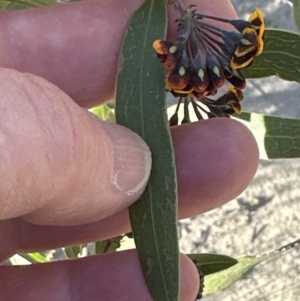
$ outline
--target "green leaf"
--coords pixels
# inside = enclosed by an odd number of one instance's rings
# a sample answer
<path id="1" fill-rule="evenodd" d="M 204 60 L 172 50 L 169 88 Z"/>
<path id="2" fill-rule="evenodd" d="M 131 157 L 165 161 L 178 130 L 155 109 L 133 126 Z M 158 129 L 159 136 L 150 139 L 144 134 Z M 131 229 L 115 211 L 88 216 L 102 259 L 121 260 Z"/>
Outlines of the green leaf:
<path id="1" fill-rule="evenodd" d="M 228 287 L 241 278 L 246 273 L 256 265 L 265 260 L 271 257 L 267 255 L 259 257 L 251 256 L 245 256 L 238 259 L 238 263 L 230 268 L 214 274 L 208 275 L 205 279 L 204 293 L 206 294 L 215 292 L 224 289 Z"/>
<path id="2" fill-rule="evenodd" d="M 15 10 L 31 8 L 36 8 L 38 7 L 51 5 L 56 4 L 61 2 L 58 0 L 16 0 L 6 1 L 0 0 L 0 10 Z"/>
<path id="3" fill-rule="evenodd" d="M 64 252 L 66 256 L 66 257 L 71 259 L 74 258 L 78 258 L 78 255 L 82 253 L 83 247 L 82 245 L 75 245 L 73 246 L 68 246 L 64 248 Z"/>
<path id="4" fill-rule="evenodd" d="M 107 104 L 102 104 L 104 105 L 100 105 L 91 109 L 90 111 L 96 115 L 103 120 L 113 122 L 115 122 L 115 114 L 114 109 L 113 109 Z"/>
<path id="5" fill-rule="evenodd" d="M 208 275 L 205 279 L 204 293 L 208 294 L 209 293 L 213 293 L 220 290 L 224 289 L 228 287 L 241 278 L 248 272 L 258 264 L 264 261 L 272 258 L 282 254 L 286 251 L 290 250 L 300 244 L 300 240 L 299 239 L 282 247 L 270 253 L 262 254 L 254 256 L 245 256 L 238 258 L 238 263 L 235 265 L 227 269 L 220 272 L 214 274 Z"/>
<path id="6" fill-rule="evenodd" d="M 114 252 L 120 247 L 123 236 L 119 236 L 117 237 L 116 237 L 102 241 L 99 241 L 95 242 L 95 254 L 99 254 L 106 253 Z"/>
<path id="7" fill-rule="evenodd" d="M 46 256 L 39 252 L 33 252 L 31 253 L 23 253 L 17 254 L 20 256 L 24 258 L 30 262 L 33 263 L 43 263 L 51 261 Z"/>
<path id="8" fill-rule="evenodd" d="M 300 119 L 285 118 L 277 117 L 254 113 L 243 112 L 241 115 L 235 114 L 234 116 L 244 123 L 253 133 L 259 146 L 260 156 L 261 159 L 296 158 L 300 158 Z"/>
<path id="9" fill-rule="evenodd" d="M 237 260 L 231 257 L 225 255 L 217 254 L 201 253 L 203 254 L 189 254 L 187 255 L 191 258 L 204 274 L 206 276 L 210 274 L 218 272 L 226 269 L 234 265 L 239 262 Z"/>
<path id="10" fill-rule="evenodd" d="M 44 263 L 49 261 L 42 253 L 38 252 L 35 252 L 31 253 L 27 253 L 28 256 L 37 263 Z"/>
<path id="11" fill-rule="evenodd" d="M 124 42 L 120 66 L 120 71 L 117 88 L 116 113 L 116 121 L 139 134 L 147 143 L 151 149 L 153 164 L 149 183 L 144 194 L 135 204 L 130 207 L 130 217 L 135 240 L 146 282 L 154 300 L 159 301 L 178 301 L 179 289 L 179 256 L 177 232 L 177 190 L 174 157 L 169 127 L 166 116 L 165 83 L 165 78 L 163 66 L 158 60 L 152 46 L 154 40 L 166 36 L 166 12 L 165 1 L 159 0 L 147 0 L 134 16 L 128 29 Z"/>
<path id="12" fill-rule="evenodd" d="M 263 53 L 255 59 L 254 63 L 248 68 L 243 69 L 242 71 L 247 78 L 252 78 L 268 77 L 266 76 L 276 75 L 283 79 L 300 82 L 300 35 L 296 33 L 282 30 L 268 29 L 265 32 L 265 47 Z"/>
<path id="13" fill-rule="evenodd" d="M 300 0 L 291 0 L 292 4 L 293 2 L 294 18 L 295 22 L 299 30 L 300 30 Z"/>

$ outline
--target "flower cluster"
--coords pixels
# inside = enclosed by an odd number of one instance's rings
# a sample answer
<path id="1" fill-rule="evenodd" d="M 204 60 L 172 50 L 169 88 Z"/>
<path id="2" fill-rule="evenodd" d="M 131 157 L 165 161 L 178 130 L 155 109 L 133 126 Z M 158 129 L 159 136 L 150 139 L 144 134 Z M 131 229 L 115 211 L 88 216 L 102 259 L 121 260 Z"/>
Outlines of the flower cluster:
<path id="1" fill-rule="evenodd" d="M 184 103 L 185 109 L 183 122 L 189 122 L 188 105 L 191 103 L 198 119 L 203 119 L 201 112 L 206 113 L 208 117 L 224 116 L 241 111 L 240 102 L 243 98 L 241 90 L 247 85 L 241 70 L 251 65 L 255 57 L 262 53 L 264 46 L 264 34 L 265 26 L 262 12 L 257 8 L 247 21 L 236 19 L 226 19 L 197 13 L 194 4 L 187 9 L 181 9 L 181 18 L 177 20 L 178 26 L 178 35 L 173 41 L 155 40 L 153 46 L 159 59 L 165 66 L 167 71 L 166 90 L 170 91 L 175 97 L 180 97 L 175 115 L 177 114 L 180 103 Z M 227 93 L 216 100 L 210 99 L 206 96 L 216 95 L 217 91 L 227 81 L 235 87 L 229 87 Z M 228 23 L 232 29 L 226 30 L 214 24 Z M 173 116 L 170 121 L 171 125 L 178 124 L 177 116 Z M 209 113 L 197 103 L 200 102 L 209 108 Z M 211 19 L 214 23 L 206 22 Z"/>

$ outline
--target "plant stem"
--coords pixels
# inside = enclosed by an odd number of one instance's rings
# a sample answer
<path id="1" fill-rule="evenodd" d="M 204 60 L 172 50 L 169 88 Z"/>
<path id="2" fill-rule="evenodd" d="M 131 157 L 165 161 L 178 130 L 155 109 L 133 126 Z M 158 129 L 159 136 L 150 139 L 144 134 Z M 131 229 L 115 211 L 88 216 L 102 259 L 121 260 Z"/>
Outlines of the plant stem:
<path id="1" fill-rule="evenodd" d="M 182 1 L 183 0 L 174 0 L 175 7 L 181 12 L 182 12 L 186 10 L 184 5 Z"/>

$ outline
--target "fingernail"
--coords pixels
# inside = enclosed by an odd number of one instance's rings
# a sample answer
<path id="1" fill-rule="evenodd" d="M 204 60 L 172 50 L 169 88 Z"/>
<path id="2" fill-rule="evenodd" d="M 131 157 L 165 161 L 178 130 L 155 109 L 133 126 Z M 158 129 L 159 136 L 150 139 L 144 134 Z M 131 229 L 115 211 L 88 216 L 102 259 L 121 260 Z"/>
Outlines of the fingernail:
<path id="1" fill-rule="evenodd" d="M 122 126 L 110 123 L 103 123 L 104 127 L 113 142 L 114 162 L 111 174 L 111 182 L 115 187 L 129 196 L 140 193 L 142 192 L 147 184 L 150 174 L 152 161 L 150 149 L 144 141 L 137 134 Z"/>

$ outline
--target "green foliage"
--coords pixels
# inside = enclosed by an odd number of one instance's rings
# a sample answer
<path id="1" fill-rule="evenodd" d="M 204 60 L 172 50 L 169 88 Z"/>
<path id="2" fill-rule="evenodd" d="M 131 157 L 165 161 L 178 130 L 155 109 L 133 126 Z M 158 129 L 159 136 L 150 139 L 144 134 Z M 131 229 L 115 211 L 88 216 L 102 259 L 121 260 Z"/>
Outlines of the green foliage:
<path id="1" fill-rule="evenodd" d="M 282 253 L 291 249 L 299 245 L 300 240 L 297 240 L 276 250 L 270 253 L 253 256 L 243 256 L 238 258 L 238 263 L 229 268 L 219 272 L 209 275 L 205 279 L 205 287 L 204 292 L 208 294 L 208 293 L 212 293 L 224 289 L 228 287 L 241 278 L 248 272 L 257 265 L 262 262 L 270 259 L 282 254 Z"/>
<path id="2" fill-rule="evenodd" d="M 244 274 L 245 274 L 251 269 L 258 264 L 269 258 L 267 255 L 259 257 L 249 256 L 245 256 L 238 259 L 238 264 L 235 265 L 227 269 L 214 274 L 209 275 L 205 279 L 205 285 L 204 292 L 208 294 L 208 293 L 212 293 L 224 289 L 228 287 L 238 280 L 242 278 Z"/>
<path id="3" fill-rule="evenodd" d="M 136 13 L 131 22 L 124 41 L 121 62 L 121 70 L 118 78 L 116 108 L 116 119 L 118 123 L 123 125 L 138 133 L 148 144 L 151 150 L 153 163 L 152 171 L 148 186 L 140 200 L 130 207 L 130 217 L 136 245 L 145 277 L 150 291 L 155 300 L 164 301 L 177 301 L 179 294 L 179 255 L 177 237 L 177 194 L 174 158 L 169 128 L 166 117 L 165 86 L 163 65 L 157 64 L 157 58 L 152 49 L 152 43 L 158 37 L 164 37 L 166 30 L 166 7 L 162 0 L 148 0 Z"/>
<path id="4" fill-rule="evenodd" d="M 66 258 L 72 259 L 73 258 L 78 258 L 80 254 L 82 254 L 84 246 L 82 245 L 77 245 L 73 246 L 68 246 L 64 248 L 64 251 Z"/>
<path id="5" fill-rule="evenodd" d="M 106 104 L 101 104 L 103 105 L 100 105 L 91 109 L 91 113 L 92 112 L 96 115 L 101 119 L 106 121 L 115 122 L 115 112 L 113 108 Z"/>
<path id="6" fill-rule="evenodd" d="M 50 261 L 53 259 L 51 253 L 49 252 L 44 253 L 40 252 L 31 252 L 33 253 L 29 253 L 23 254 L 25 253 L 18 254 L 18 255 L 26 260 L 30 263 L 45 263 Z M 16 262 L 13 264 L 22 264 L 17 262 Z"/>
<path id="7" fill-rule="evenodd" d="M 258 78 L 276 75 L 286 80 L 300 82 L 300 55 L 299 51 L 300 43 L 300 35 L 296 33 L 282 30 L 272 29 L 267 29 L 265 32 L 265 47 L 263 52 L 260 56 L 256 58 L 252 66 L 242 71 L 247 78 Z"/>
<path id="8" fill-rule="evenodd" d="M 253 113 L 244 112 L 240 115 L 236 114 L 235 116 L 239 119 L 251 130 L 255 137 L 259 147 L 260 155 L 260 159 L 275 159 L 300 158 L 300 119 L 285 118 Z"/>
<path id="9" fill-rule="evenodd" d="M 113 238 L 102 241 L 95 242 L 94 246 L 95 248 L 95 254 L 99 254 L 106 253 L 115 252 L 121 245 L 121 241 L 123 237 L 124 236 L 120 236 Z"/>
<path id="10" fill-rule="evenodd" d="M 214 254 L 203 253 L 199 254 L 188 254 L 189 258 L 191 258 L 204 274 L 206 276 L 210 274 L 216 273 L 223 270 L 227 269 L 234 265 L 238 263 L 239 262 L 235 259 L 231 257 L 224 255 L 218 254 Z"/>

